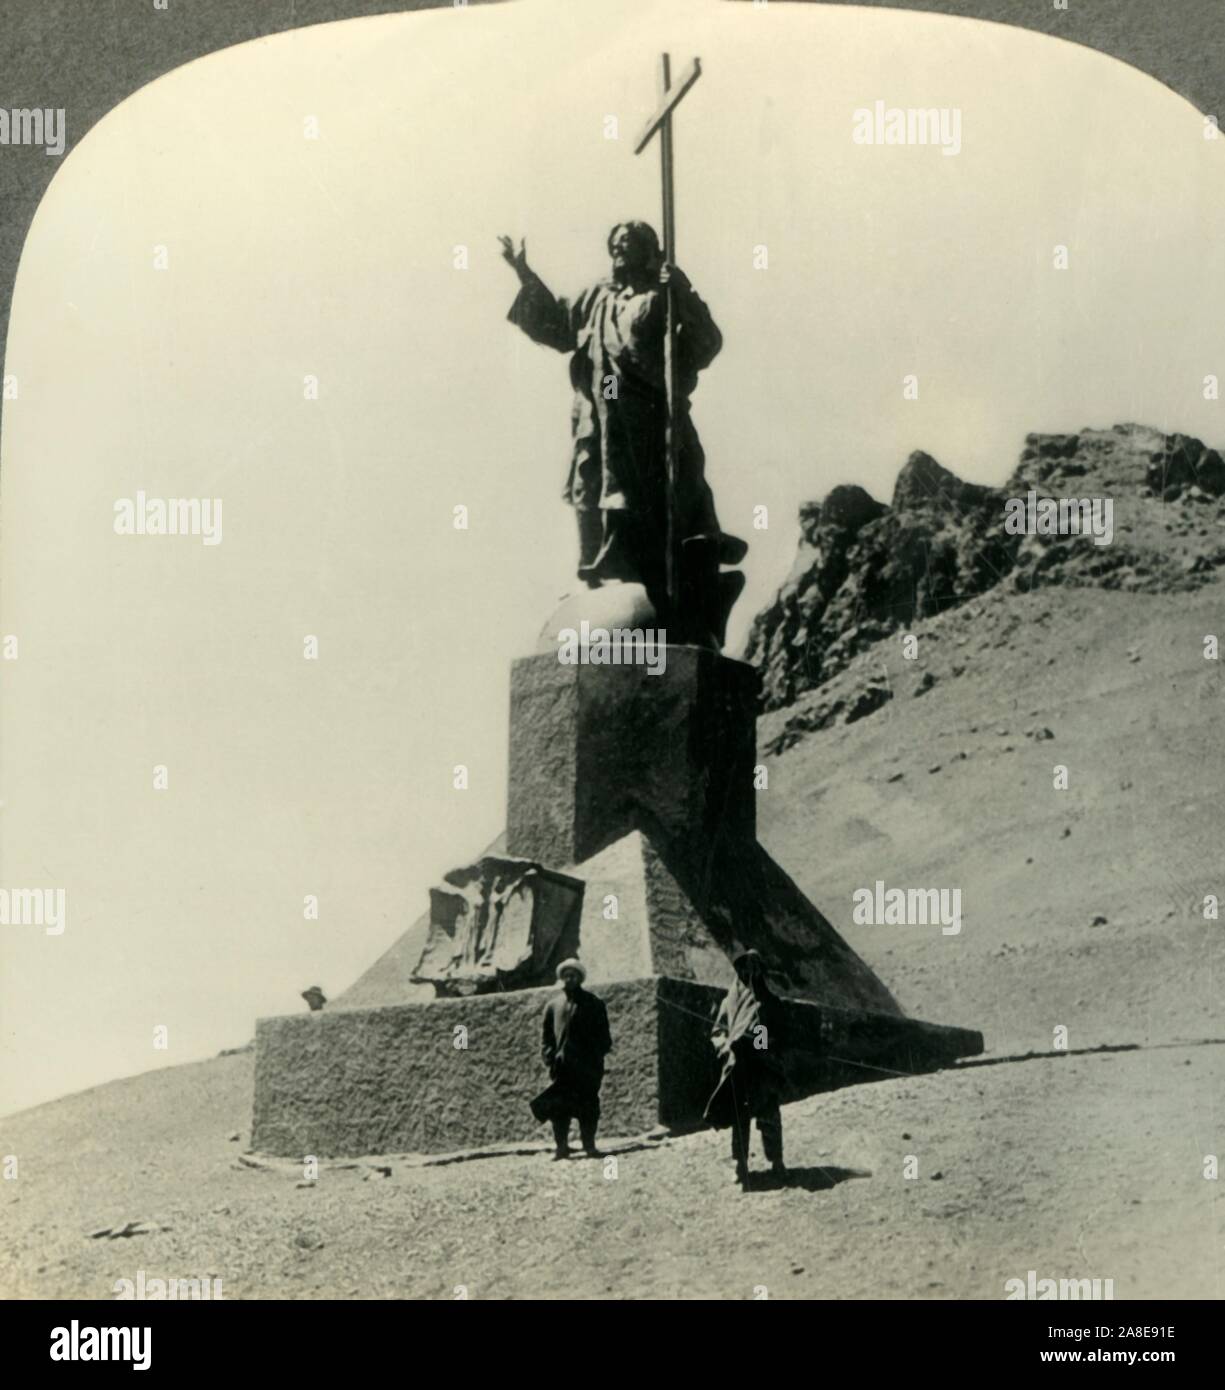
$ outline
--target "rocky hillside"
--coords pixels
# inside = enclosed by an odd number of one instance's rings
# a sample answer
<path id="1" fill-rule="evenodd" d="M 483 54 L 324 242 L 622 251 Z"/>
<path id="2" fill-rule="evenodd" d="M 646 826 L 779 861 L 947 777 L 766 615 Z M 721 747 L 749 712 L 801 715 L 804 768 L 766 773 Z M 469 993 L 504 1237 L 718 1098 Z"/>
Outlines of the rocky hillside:
<path id="1" fill-rule="evenodd" d="M 1015 471 L 999 489 L 963 482 L 924 452 L 913 453 L 899 474 L 890 506 L 879 502 L 857 485 L 844 485 L 800 511 L 802 542 L 791 572 L 773 602 L 754 619 L 745 657 L 762 670 L 764 710 L 780 709 L 825 683 L 878 640 L 999 588 L 1012 593 L 1059 585 L 1160 593 L 1199 588 L 1225 560 L 1225 463 L 1218 452 L 1182 434 L 1167 435 L 1140 425 L 1117 425 L 1111 430 L 1085 430 L 1075 435 L 1029 435 Z M 1108 498 L 1113 502 L 1114 536 L 1102 546 L 1086 535 L 1053 536 L 1009 534 L 1005 528 L 1005 501 L 1025 498 L 1032 489 L 1039 498 Z M 875 707 L 868 695 L 863 707 L 847 706 L 830 716 L 853 719 Z"/>

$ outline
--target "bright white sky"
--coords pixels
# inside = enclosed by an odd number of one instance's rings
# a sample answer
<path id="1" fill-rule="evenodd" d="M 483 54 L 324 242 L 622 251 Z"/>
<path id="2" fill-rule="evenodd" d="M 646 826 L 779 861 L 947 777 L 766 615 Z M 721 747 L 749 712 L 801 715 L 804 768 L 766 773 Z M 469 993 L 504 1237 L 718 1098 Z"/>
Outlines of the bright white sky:
<path id="1" fill-rule="evenodd" d="M 896 12 L 820 6 L 527 0 L 316 27 L 208 56 L 150 85 L 109 115 L 64 162 L 36 217 L 18 276 L 6 365 L 21 393 L 6 409 L 0 482 L 0 632 L 19 635 L 20 660 L 3 664 L 0 887 L 64 886 L 68 930 L 0 927 L 0 1113 L 112 1077 L 205 1056 L 251 1037 L 255 1016 L 296 1010 L 309 983 L 339 994 L 422 910 L 437 874 L 478 854 L 504 820 L 509 660 L 527 651 L 574 569 L 572 518 L 558 499 L 568 454 L 566 364 L 504 323 L 514 285 L 495 234 L 526 234 L 532 263 L 562 293 L 604 273 L 607 227 L 628 215 L 658 221 L 658 158 L 632 156 L 632 137 L 654 100 L 656 54 L 701 55 L 706 72 L 677 118 L 679 258 L 725 331 L 726 345 L 694 402 L 723 524 L 753 542 L 735 640 L 791 565 L 797 505 L 849 480 L 886 499 L 903 458 L 918 446 L 970 479 L 1000 482 L 1027 432 L 1138 420 L 1225 441 L 1220 404 L 1201 399 L 1203 375 L 1225 372 L 1219 329 L 1225 318 L 1225 168 L 1196 111 L 1150 79 L 1089 51 L 1004 27 Z M 224 543 L 114 535 L 113 503 L 136 493 L 223 498 Z M 893 106 L 961 107 L 963 152 L 855 145 L 851 113 L 880 99 Z M 306 893 L 321 896 L 321 920 L 302 920 Z M 902 400 L 903 375 L 919 375 L 920 401 Z M 771 529 L 749 530 L 753 506 L 765 503 Z M 321 660 L 302 660 L 306 633 L 320 636 Z M 1055 243 L 1070 246 L 1070 270 L 1051 268 Z M 450 787 L 457 762 L 470 767 L 470 791 Z M 153 791 L 153 765 L 168 765 L 170 789 Z M 472 514 L 467 533 L 450 525 L 457 502 Z M 303 400 L 305 374 L 319 377 L 320 400 Z M 470 269 L 452 268 L 457 244 L 469 246 Z M 605 116 L 619 116 L 621 139 L 605 139 Z"/>

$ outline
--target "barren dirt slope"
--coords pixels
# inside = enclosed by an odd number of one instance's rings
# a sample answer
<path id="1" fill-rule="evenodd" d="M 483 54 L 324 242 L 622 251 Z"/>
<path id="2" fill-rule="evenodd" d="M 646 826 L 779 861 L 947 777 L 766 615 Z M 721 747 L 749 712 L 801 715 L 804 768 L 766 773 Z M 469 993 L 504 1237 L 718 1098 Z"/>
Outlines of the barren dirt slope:
<path id="1" fill-rule="evenodd" d="M 758 722 L 762 747 L 798 740 L 768 763 L 770 788 L 759 795 L 759 835 L 767 847 L 915 1016 L 981 1028 L 992 1051 L 1049 1050 L 1057 1024 L 1067 1027 L 1069 1046 L 1225 1036 L 1225 924 L 1204 919 L 1204 897 L 1225 895 L 1225 753 L 1219 731 L 1225 703 L 1222 663 L 1204 658 L 1204 636 L 1225 632 L 1225 587 L 1219 581 L 1196 593 L 1153 595 L 1067 588 L 1020 594 L 998 591 L 916 626 L 918 657 L 905 660 L 900 634 L 877 643 L 834 680 Z M 961 888 L 964 919 L 960 935 L 944 936 L 939 927 L 853 925 L 852 893 L 881 879 L 886 886 Z M 884 698 L 876 711 L 845 724 L 846 712 Z M 1067 790 L 1054 789 L 1056 766 L 1068 768 Z M 832 717 L 832 726 L 804 732 Z"/>

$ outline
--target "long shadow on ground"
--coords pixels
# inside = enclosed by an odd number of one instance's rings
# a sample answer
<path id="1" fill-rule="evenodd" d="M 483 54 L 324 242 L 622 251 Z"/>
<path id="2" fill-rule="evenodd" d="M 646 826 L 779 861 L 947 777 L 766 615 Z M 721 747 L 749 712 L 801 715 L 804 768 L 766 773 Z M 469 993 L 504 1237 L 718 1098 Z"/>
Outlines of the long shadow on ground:
<path id="1" fill-rule="evenodd" d="M 843 1181 L 858 1178 L 870 1178 L 872 1173 L 865 1171 L 826 1166 L 816 1167 L 788 1168 L 781 1176 L 770 1172 L 751 1173 L 746 1191 L 766 1191 L 795 1188 L 811 1192 L 830 1190 Z"/>

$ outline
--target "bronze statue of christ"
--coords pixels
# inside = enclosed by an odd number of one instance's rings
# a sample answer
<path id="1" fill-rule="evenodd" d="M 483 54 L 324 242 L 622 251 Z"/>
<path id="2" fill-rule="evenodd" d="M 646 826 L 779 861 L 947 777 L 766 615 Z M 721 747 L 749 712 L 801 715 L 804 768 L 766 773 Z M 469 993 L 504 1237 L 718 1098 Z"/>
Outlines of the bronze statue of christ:
<path id="1" fill-rule="evenodd" d="M 647 223 L 632 221 L 615 225 L 607 240 L 612 273 L 571 300 L 556 297 L 527 263 L 524 243 L 501 237 L 503 256 L 517 273 L 521 286 L 507 317 L 534 341 L 570 355 L 570 379 L 574 390 L 571 457 L 563 496 L 575 509 L 579 534 L 578 577 L 590 588 L 617 581 L 642 584 L 671 641 L 722 647 L 728 613 L 745 582 L 742 574 L 719 567 L 738 564 L 748 549 L 744 542 L 721 531 L 704 471 L 705 457 L 687 407 L 699 375 L 721 350 L 722 336 L 707 307 L 680 268 L 664 263 L 656 233 Z M 668 594 L 668 409 L 665 376 L 665 299 L 673 295 L 678 396 L 673 405 L 672 428 L 677 432 L 671 525 L 678 572 L 673 594 Z"/>

